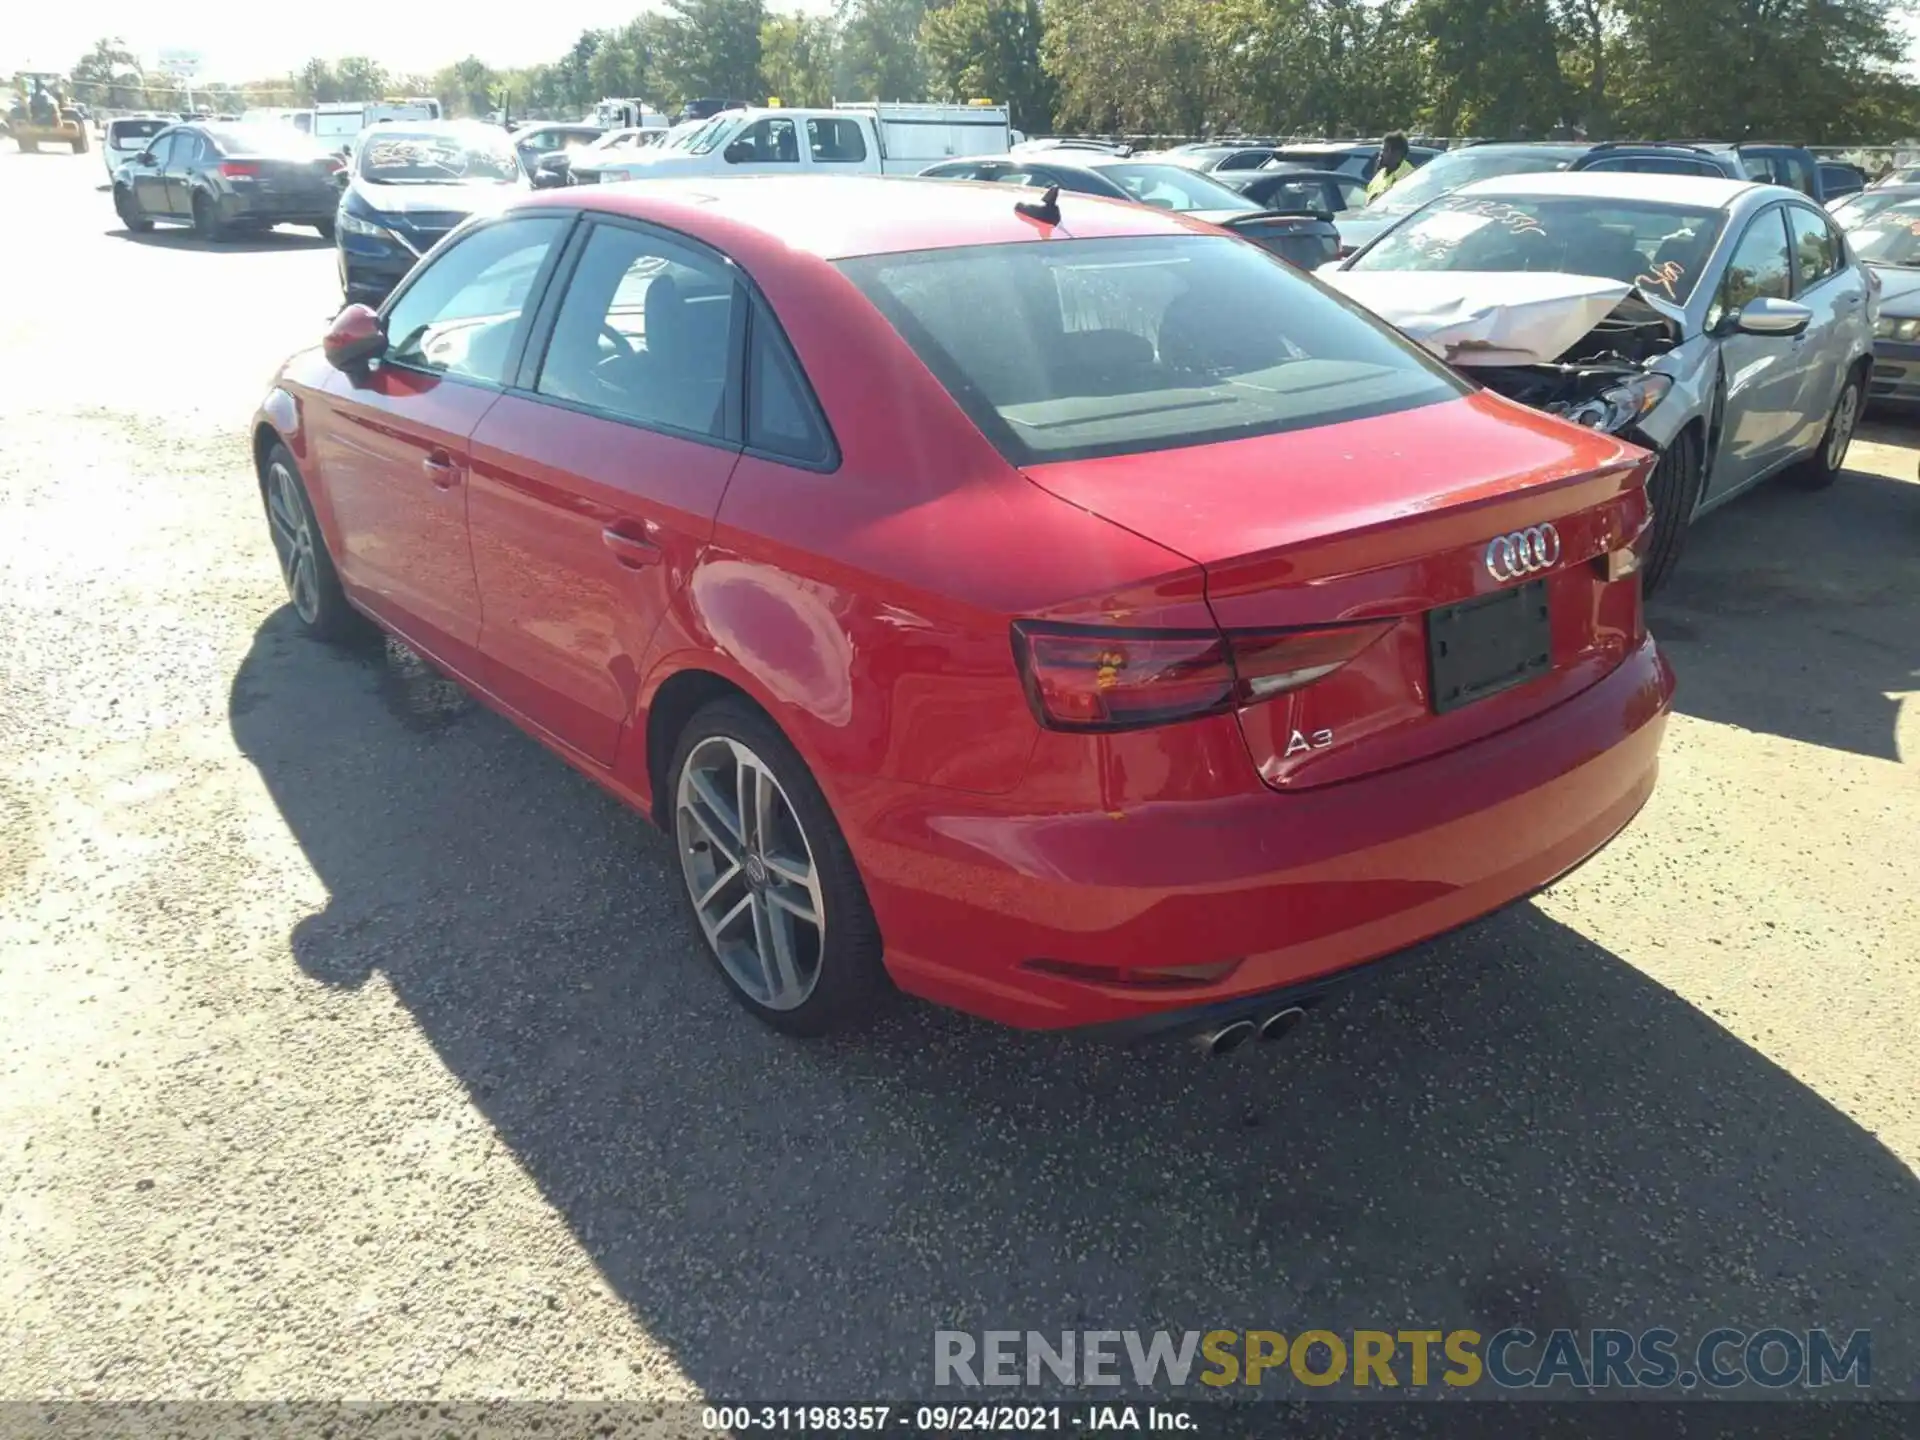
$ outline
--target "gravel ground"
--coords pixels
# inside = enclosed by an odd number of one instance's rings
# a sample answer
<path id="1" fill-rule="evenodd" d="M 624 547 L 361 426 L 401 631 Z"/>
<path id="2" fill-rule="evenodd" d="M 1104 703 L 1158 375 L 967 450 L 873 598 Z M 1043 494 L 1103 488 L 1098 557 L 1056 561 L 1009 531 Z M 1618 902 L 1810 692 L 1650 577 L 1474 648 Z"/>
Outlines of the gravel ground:
<path id="1" fill-rule="evenodd" d="M 1703 523 L 1655 625 L 1682 677 L 1659 793 L 1623 839 L 1556 890 L 1363 979 L 1284 1046 L 1209 1064 L 1183 1047 L 1133 1052 L 1005 1032 L 912 1006 L 856 1040 L 796 1045 L 752 1027 L 721 991 L 678 912 L 666 844 L 534 744 L 394 653 L 339 654 L 300 639 L 282 602 L 246 454 L 245 421 L 279 358 L 317 337 L 338 295 L 330 249 L 295 231 L 206 251 L 179 232 L 130 238 L 112 217 L 98 156 L 0 154 L 6 306 L 0 308 L 0 1397 L 924 1397 L 935 1328 L 1672 1326 L 1872 1327 L 1876 1389 L 1920 1394 L 1920 1087 L 1920 495 L 1912 433 L 1882 421 L 1828 494 L 1772 486 Z"/>

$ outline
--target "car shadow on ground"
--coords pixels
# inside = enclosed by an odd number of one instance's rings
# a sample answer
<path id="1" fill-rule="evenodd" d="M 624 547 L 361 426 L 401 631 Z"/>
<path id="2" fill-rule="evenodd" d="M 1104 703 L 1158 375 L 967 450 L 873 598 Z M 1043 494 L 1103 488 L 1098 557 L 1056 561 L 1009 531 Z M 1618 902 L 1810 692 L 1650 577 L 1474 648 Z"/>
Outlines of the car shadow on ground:
<path id="1" fill-rule="evenodd" d="M 1849 470 L 1828 490 L 1808 492 L 1785 478 L 1763 484 L 1697 522 L 1675 572 L 1649 606 L 1649 625 L 1675 665 L 1680 681 L 1676 705 L 1685 714 L 1876 758 L 1898 760 L 1896 725 L 1902 692 L 1920 691 L 1920 484 Z"/>
<path id="2" fill-rule="evenodd" d="M 293 251 L 332 248 L 334 241 L 323 238 L 309 228 L 297 229 L 292 227 L 254 231 L 235 231 L 215 242 L 204 240 L 188 226 L 157 224 L 152 230 L 142 233 L 127 230 L 123 227 L 113 232 L 119 238 L 133 243 L 167 249 L 211 252 L 244 253 L 267 251 Z"/>
<path id="3" fill-rule="evenodd" d="M 1133 1049 L 1002 1030 L 906 1002 L 869 1031 L 828 1042 L 794 1043 L 757 1027 L 727 998 L 683 917 L 670 845 L 617 803 L 391 644 L 342 653 L 304 639 L 284 609 L 261 627 L 230 691 L 231 728 L 331 898 L 290 937 L 294 961 L 314 981 L 349 990 L 381 977 L 634 1315 L 710 1398 L 929 1397 L 934 1328 L 1470 1328 L 1667 1325 L 1694 1340 L 1716 1325 L 1872 1328 L 1877 1382 L 1910 1386 L 1920 1328 L 1920 1185 L 1906 1166 L 1839 1109 L 1624 961 L 1528 905 L 1507 911 L 1365 974 L 1283 1043 L 1211 1062 L 1183 1043 Z"/>

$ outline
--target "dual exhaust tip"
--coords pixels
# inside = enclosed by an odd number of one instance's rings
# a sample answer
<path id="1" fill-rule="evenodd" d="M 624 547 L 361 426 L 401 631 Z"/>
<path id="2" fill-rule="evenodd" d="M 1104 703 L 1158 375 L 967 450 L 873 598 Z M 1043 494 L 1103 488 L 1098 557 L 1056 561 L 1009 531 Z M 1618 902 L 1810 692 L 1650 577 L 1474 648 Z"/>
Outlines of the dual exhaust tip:
<path id="1" fill-rule="evenodd" d="M 1270 1042 L 1277 1041 L 1292 1031 L 1306 1017 L 1306 1008 L 1295 1005 L 1278 1010 L 1259 1021 L 1240 1019 L 1213 1030 L 1201 1033 L 1196 1039 L 1204 1053 L 1212 1057 L 1222 1056 L 1242 1047 L 1250 1041 Z"/>

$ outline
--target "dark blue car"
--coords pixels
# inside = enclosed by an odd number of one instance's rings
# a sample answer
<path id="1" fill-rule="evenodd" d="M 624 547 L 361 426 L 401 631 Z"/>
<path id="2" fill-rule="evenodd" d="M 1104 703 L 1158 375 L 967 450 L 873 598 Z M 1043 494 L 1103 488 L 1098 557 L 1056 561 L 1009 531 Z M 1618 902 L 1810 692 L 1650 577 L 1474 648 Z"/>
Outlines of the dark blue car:
<path id="1" fill-rule="evenodd" d="M 378 305 L 430 248 L 471 214 L 496 207 L 529 189 L 528 179 L 510 140 L 500 129 L 473 122 L 393 122 L 370 128 L 359 137 L 352 162 L 351 176 L 340 201 L 335 226 L 339 271 L 346 302 Z"/>

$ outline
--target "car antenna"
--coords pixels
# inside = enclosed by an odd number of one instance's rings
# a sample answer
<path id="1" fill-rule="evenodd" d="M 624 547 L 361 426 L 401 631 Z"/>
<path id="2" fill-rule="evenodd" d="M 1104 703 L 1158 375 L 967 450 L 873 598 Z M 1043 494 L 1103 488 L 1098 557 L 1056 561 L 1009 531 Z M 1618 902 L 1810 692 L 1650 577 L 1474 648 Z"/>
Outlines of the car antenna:
<path id="1" fill-rule="evenodd" d="M 1051 226 L 1058 226 L 1063 221 L 1058 203 L 1059 187 L 1056 183 L 1048 187 L 1039 202 L 1017 202 L 1014 208 L 1018 214 L 1032 218 Z"/>

